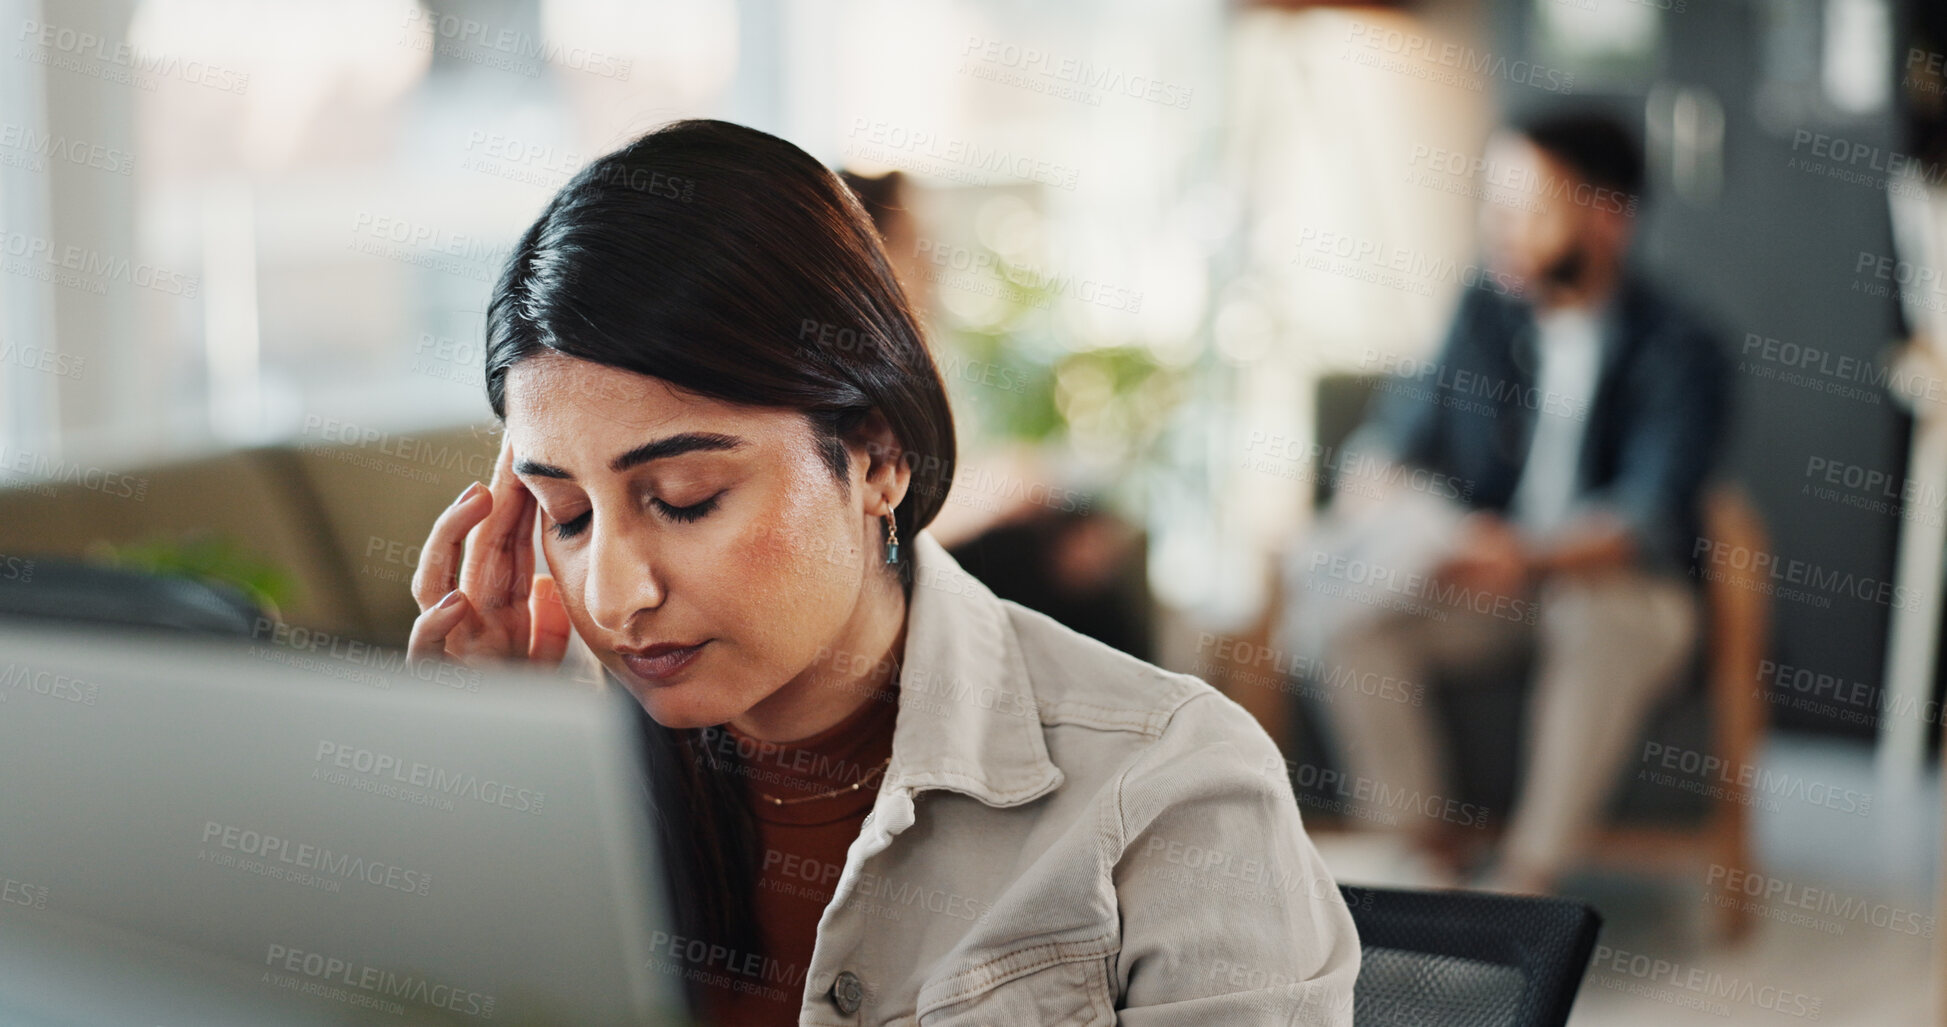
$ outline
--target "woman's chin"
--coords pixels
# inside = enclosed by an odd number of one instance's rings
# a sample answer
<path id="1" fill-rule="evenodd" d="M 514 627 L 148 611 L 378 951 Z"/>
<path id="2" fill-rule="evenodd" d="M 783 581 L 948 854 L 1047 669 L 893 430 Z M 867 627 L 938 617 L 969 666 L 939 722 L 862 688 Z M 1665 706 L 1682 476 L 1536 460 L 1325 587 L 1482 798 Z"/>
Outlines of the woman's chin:
<path id="1" fill-rule="evenodd" d="M 638 702 L 654 721 L 663 727 L 674 730 L 703 728 L 724 723 L 744 712 L 742 708 L 723 702 L 721 696 L 711 694 L 710 690 L 697 683 L 668 687 L 647 688 L 630 682 L 627 687 Z"/>

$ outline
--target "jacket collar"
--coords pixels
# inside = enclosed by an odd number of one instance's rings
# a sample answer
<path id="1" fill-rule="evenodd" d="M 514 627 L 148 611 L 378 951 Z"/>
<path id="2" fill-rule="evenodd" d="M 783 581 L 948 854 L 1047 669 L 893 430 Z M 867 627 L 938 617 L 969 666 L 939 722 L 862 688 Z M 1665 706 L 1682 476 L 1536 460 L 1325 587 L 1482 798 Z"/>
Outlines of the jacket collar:
<path id="1" fill-rule="evenodd" d="M 1612 293 L 1597 314 L 1600 345 L 1601 381 L 1607 381 L 1636 344 L 1642 333 L 1646 288 L 1639 276 L 1626 268 Z M 1534 308 L 1524 303 L 1510 307 L 1516 314 L 1509 343 L 1513 361 L 1529 385 L 1536 380 L 1539 356 L 1539 330 Z"/>
<path id="2" fill-rule="evenodd" d="M 930 532 L 921 531 L 913 542 L 914 574 L 910 593 L 892 757 L 884 780 L 888 788 L 915 792 L 938 788 L 969 795 L 989 805 L 1003 807 L 1026 803 L 1051 792 L 1063 782 L 1063 773 L 1049 760 L 1032 685 L 1013 624 L 1002 602 L 986 586 L 962 569 Z"/>

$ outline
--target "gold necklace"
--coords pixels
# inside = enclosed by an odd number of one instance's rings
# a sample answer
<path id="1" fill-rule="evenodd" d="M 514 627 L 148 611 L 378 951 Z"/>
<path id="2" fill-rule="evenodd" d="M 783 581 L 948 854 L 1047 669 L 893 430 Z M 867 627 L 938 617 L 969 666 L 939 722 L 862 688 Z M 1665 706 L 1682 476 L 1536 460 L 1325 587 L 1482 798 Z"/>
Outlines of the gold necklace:
<path id="1" fill-rule="evenodd" d="M 788 798 L 779 798 L 757 790 L 753 787 L 751 791 L 760 798 L 776 806 L 787 806 L 805 802 L 834 797 L 858 791 L 875 775 L 886 769 L 891 758 L 890 754 L 886 759 L 853 784 L 813 795 Z"/>

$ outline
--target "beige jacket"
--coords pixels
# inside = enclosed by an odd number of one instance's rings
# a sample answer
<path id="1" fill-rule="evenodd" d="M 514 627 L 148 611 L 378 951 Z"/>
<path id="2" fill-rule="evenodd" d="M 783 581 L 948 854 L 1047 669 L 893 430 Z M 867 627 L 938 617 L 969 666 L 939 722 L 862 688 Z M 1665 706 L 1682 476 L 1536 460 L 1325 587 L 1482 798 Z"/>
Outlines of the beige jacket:
<path id="1" fill-rule="evenodd" d="M 834 895 L 819 924 L 799 1022 L 808 1025 L 1143 1025 L 1348 1024 L 1360 956 L 1354 925 L 1322 860 L 1305 833 L 1279 750 L 1247 712 L 1204 682 L 1127 656 L 994 594 L 965 572 L 928 532 L 913 547 L 916 563 L 892 757 L 873 809 L 848 852 Z"/>

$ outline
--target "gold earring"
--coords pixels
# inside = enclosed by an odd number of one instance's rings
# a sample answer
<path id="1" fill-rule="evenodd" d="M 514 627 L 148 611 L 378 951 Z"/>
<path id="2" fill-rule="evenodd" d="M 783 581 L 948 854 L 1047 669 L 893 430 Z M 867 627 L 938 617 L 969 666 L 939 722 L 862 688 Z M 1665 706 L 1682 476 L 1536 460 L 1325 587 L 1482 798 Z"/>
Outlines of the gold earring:
<path id="1" fill-rule="evenodd" d="M 886 514 L 884 518 L 887 526 L 887 534 L 885 564 L 895 564 L 899 562 L 898 550 L 899 546 L 895 520 L 891 514 Z"/>

